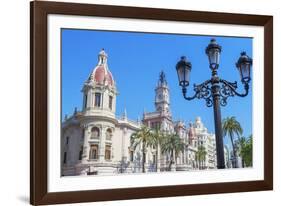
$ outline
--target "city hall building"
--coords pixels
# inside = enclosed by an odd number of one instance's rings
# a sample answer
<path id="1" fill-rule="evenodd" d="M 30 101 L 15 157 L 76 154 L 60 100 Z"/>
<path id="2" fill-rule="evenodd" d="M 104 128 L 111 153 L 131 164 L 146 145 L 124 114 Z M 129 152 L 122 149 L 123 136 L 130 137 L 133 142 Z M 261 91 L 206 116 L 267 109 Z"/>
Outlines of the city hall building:
<path id="1" fill-rule="evenodd" d="M 143 124 L 153 129 L 154 128 L 159 128 L 166 133 L 175 133 L 181 138 L 185 145 L 185 149 L 174 160 L 172 167 L 172 171 L 182 171 L 195 170 L 200 167 L 196 158 L 196 154 L 199 145 L 203 145 L 207 153 L 203 165 L 203 169 L 216 169 L 216 152 L 215 135 L 209 133 L 199 116 L 187 126 L 181 121 L 174 121 L 172 115 L 170 108 L 170 96 L 169 89 L 165 74 L 161 71 L 155 90 L 155 111 L 149 112 L 144 112 L 142 120 L 133 121 L 129 119 L 125 109 L 121 118 L 116 118 L 116 104 L 118 91 L 113 76 L 110 71 L 107 62 L 108 57 L 103 49 L 98 55 L 98 63 L 85 82 L 82 89 L 83 95 L 83 104 L 81 110 L 74 109 L 73 115 L 66 117 L 62 123 L 61 150 L 61 172 L 63 176 L 80 175 L 99 175 L 125 173 L 135 173 L 142 172 L 142 160 L 145 159 L 145 172 L 167 171 L 170 156 L 166 154 L 156 154 L 156 148 L 148 148 L 143 158 L 141 146 L 132 149 L 130 140 L 132 134 L 140 130 Z M 229 162 L 229 151 L 225 147 L 225 157 L 226 163 Z"/>

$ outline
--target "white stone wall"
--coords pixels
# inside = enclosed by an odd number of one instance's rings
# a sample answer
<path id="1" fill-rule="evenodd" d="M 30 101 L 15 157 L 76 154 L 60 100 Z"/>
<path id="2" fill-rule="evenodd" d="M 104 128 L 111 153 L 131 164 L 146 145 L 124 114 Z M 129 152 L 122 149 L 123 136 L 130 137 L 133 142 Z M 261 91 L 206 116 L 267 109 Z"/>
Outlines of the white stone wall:
<path id="1" fill-rule="evenodd" d="M 62 138 L 62 153 L 61 157 L 62 165 L 64 165 L 63 161 L 64 159 L 64 152 L 68 153 L 67 154 L 66 165 L 69 166 L 74 165 L 78 162 L 80 149 L 83 144 L 82 131 L 82 129 L 78 126 L 77 125 L 69 127 L 63 131 Z M 67 137 L 69 137 L 68 145 L 67 143 Z"/>
<path id="2" fill-rule="evenodd" d="M 113 140 L 114 150 L 114 161 L 118 161 L 118 162 L 122 160 L 122 158 L 125 158 L 128 162 L 129 160 L 129 154 L 130 140 L 130 136 L 137 130 L 133 130 L 127 127 L 125 127 L 121 126 L 123 127 L 118 127 L 116 128 Z"/>

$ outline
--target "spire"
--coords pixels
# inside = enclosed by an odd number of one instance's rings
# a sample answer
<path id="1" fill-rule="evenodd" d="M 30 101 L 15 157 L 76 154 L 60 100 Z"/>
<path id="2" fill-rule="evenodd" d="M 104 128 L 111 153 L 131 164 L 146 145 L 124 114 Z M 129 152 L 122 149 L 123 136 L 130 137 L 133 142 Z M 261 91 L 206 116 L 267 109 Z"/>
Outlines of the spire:
<path id="1" fill-rule="evenodd" d="M 127 112 L 125 107 L 123 114 L 123 119 L 126 120 L 127 120 Z"/>

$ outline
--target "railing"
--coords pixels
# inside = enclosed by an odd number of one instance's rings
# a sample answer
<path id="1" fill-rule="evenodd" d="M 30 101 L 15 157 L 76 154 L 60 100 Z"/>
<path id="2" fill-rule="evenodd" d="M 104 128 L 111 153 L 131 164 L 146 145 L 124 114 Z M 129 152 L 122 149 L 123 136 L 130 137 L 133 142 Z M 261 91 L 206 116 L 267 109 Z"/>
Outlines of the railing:
<path id="1" fill-rule="evenodd" d="M 117 116 L 115 117 L 119 120 L 125 121 L 131 124 L 137 125 L 141 125 L 142 124 L 141 121 L 131 120 L 127 118 L 125 118 L 122 116 Z"/>

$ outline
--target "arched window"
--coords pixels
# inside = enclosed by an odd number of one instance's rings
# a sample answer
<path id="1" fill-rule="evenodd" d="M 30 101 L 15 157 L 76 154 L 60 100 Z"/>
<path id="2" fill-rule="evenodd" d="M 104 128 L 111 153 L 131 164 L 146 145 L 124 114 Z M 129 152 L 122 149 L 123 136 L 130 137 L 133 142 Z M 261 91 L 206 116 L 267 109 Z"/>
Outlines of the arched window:
<path id="1" fill-rule="evenodd" d="M 106 140 L 111 140 L 112 138 L 112 130 L 108 128 L 106 131 Z"/>
<path id="2" fill-rule="evenodd" d="M 91 130 L 91 139 L 98 139 L 100 136 L 100 131 L 98 127 L 93 127 Z"/>

